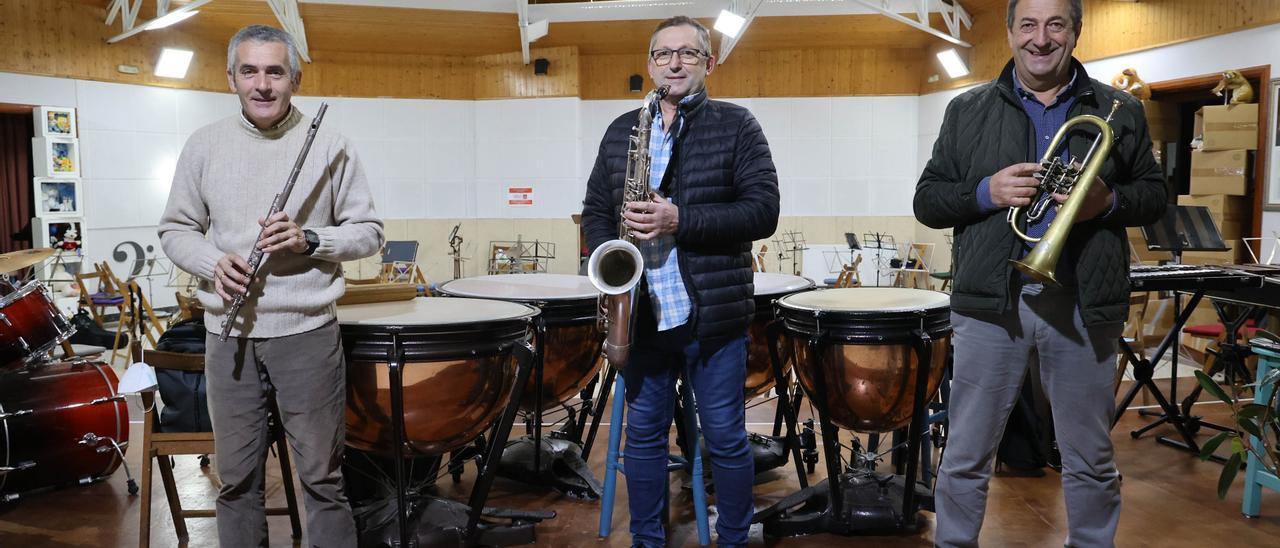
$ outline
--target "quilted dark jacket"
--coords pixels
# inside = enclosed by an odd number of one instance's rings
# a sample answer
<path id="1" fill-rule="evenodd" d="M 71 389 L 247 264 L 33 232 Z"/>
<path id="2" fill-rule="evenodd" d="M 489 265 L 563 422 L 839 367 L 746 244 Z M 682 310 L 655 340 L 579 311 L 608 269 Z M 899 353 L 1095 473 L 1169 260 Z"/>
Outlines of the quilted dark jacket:
<path id="1" fill-rule="evenodd" d="M 932 156 L 918 183 L 914 200 L 914 212 L 919 221 L 932 228 L 954 227 L 952 309 L 963 311 L 1005 311 L 1010 308 L 1009 289 L 1014 270 L 1008 259 L 1018 257 L 1023 247 L 1006 222 L 1007 208 L 983 215 L 975 192 L 981 180 L 1014 163 L 1035 162 L 1034 129 L 1014 92 L 1011 61 L 996 80 L 960 95 L 949 104 Z M 1124 227 L 1155 223 L 1165 212 L 1167 196 L 1162 174 L 1152 155 L 1152 146 L 1141 103 L 1131 96 L 1089 78 L 1081 63 L 1072 59 L 1080 82 L 1069 118 L 1086 113 L 1106 117 L 1115 98 L 1122 104 L 1111 123 L 1116 140 L 1098 176 L 1114 189 L 1118 202 L 1111 216 L 1079 223 L 1071 231 L 1059 269 L 1073 265 L 1079 302 L 1086 325 L 1124 321 L 1127 313 L 1129 250 Z M 1068 134 L 1068 146 L 1073 157 L 1084 158 L 1097 132 L 1090 124 Z"/>
<path id="2" fill-rule="evenodd" d="M 677 138 L 661 189 L 680 208 L 676 238 L 681 274 L 694 306 L 690 320 L 698 339 L 708 341 L 744 335 L 754 311 L 750 250 L 753 240 L 766 238 L 775 232 L 779 213 L 779 195 L 776 171 L 762 128 L 747 109 L 733 104 L 706 99 L 686 106 L 685 129 Z M 619 116 L 605 131 L 587 187 L 581 221 L 591 250 L 607 241 L 617 239 L 629 137 L 638 117 L 638 109 Z M 651 317 L 637 326 L 637 334 L 654 330 Z"/>

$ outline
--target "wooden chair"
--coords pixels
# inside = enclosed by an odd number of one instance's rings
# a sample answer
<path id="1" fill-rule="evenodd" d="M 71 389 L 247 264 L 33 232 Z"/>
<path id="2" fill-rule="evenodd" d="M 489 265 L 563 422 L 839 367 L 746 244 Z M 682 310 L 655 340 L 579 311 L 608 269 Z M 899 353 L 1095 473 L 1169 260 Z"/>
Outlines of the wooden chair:
<path id="1" fill-rule="evenodd" d="M 854 287 L 861 287 L 862 284 L 858 270 L 863 257 L 859 254 L 854 260 L 852 264 L 846 265 L 843 267 L 833 287 L 839 288 Z"/>
<path id="2" fill-rule="evenodd" d="M 762 244 L 760 251 L 755 256 L 752 261 L 752 268 L 753 272 L 766 272 L 765 263 L 765 257 L 768 249 L 767 244 Z"/>
<path id="3" fill-rule="evenodd" d="M 171 455 L 207 455 L 216 454 L 213 432 L 160 432 L 157 414 L 155 392 L 143 392 L 142 397 L 144 412 L 142 428 L 142 458 L 139 547 L 149 548 L 150 534 L 152 479 L 153 465 L 158 465 L 178 540 L 184 544 L 189 541 L 186 518 L 214 518 L 216 512 L 211 509 L 184 509 L 176 486 Z M 293 482 L 289 454 L 282 427 L 278 423 L 279 412 L 273 394 L 268 407 L 275 418 L 269 431 L 279 459 L 287 506 L 266 508 L 267 515 L 289 515 L 294 539 L 301 538 L 301 525 Z M 141 361 L 144 356 L 146 362 L 157 370 L 166 370 L 204 372 L 203 354 L 170 352 L 150 350 L 143 356 L 141 344 L 136 341 L 131 346 L 133 361 Z"/>
<path id="4" fill-rule="evenodd" d="M 929 263 L 931 262 L 934 243 L 910 243 L 906 248 L 906 253 L 901 267 L 896 271 L 894 285 L 896 287 L 905 287 L 923 289 L 931 289 Z"/>
<path id="5" fill-rule="evenodd" d="M 80 293 L 78 307 L 89 311 L 94 321 L 104 328 L 104 318 L 106 310 L 110 308 L 115 308 L 120 316 L 124 315 L 125 299 L 123 288 L 115 284 L 114 276 L 107 274 L 95 265 L 94 273 L 76 273 L 74 277 Z M 95 291 L 89 291 L 91 281 Z"/>
<path id="6" fill-rule="evenodd" d="M 151 347 L 155 347 L 160 336 L 164 331 L 164 327 L 141 289 L 135 280 L 131 280 L 127 283 L 122 283 L 118 286 L 125 288 L 125 303 L 117 327 L 112 349 L 111 361 L 113 364 L 117 354 L 122 348 L 122 344 L 128 344 L 128 337 L 124 334 L 139 332 L 134 327 L 134 322 L 140 322 L 141 333 L 145 336 Z M 105 273 L 110 277 L 114 277 L 109 268 L 103 264 Z"/>

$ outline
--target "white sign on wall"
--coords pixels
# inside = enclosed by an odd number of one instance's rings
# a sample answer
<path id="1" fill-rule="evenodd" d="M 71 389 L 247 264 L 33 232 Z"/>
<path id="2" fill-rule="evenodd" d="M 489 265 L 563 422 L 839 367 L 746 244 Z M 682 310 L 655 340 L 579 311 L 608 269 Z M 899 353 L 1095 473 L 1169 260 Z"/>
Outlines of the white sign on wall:
<path id="1" fill-rule="evenodd" d="M 533 189 L 530 185 L 523 187 L 508 187 L 508 206 L 513 207 L 527 207 L 533 205 Z"/>

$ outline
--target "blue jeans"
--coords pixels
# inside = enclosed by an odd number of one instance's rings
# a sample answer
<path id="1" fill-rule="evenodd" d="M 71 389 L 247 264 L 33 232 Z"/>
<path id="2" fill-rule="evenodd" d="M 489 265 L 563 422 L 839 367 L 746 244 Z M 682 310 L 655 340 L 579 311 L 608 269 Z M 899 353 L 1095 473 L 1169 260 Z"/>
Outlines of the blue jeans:
<path id="1" fill-rule="evenodd" d="M 693 339 L 690 327 L 685 325 L 654 335 L 650 333 L 634 342 L 630 363 L 622 372 L 625 378 L 628 409 L 624 463 L 631 516 L 630 527 L 634 544 L 649 547 L 665 546 L 665 535 L 661 520 L 667 485 L 667 467 L 670 427 L 673 421 L 677 379 L 683 371 L 694 391 L 703 440 L 709 449 L 718 515 L 716 526 L 717 544 L 722 547 L 745 546 L 754 507 L 752 493 L 754 466 L 745 426 L 744 392 L 747 344 L 745 334 L 715 347 L 708 347 Z"/>

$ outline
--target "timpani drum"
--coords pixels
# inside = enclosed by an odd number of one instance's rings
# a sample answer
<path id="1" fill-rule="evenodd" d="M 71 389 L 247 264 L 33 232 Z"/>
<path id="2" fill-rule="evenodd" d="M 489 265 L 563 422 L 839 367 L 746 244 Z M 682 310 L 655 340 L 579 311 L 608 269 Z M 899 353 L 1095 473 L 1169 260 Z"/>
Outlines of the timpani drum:
<path id="1" fill-rule="evenodd" d="M 765 393 L 774 386 L 775 382 L 766 333 L 767 326 L 775 319 L 774 302 L 778 299 L 788 295 L 813 289 L 814 283 L 807 278 L 788 274 L 756 272 L 754 278 L 755 317 L 748 330 L 748 356 L 745 389 L 745 399 L 750 399 Z M 784 366 L 783 375 L 791 368 L 790 345 L 782 344 L 780 348 L 780 358 Z"/>
<path id="2" fill-rule="evenodd" d="M 543 356 L 542 404 L 547 407 L 566 402 L 582 391 L 599 370 L 601 345 L 604 335 L 597 327 L 598 292 L 586 276 L 538 273 L 490 275 L 457 279 L 444 283 L 440 290 L 445 294 L 456 297 L 489 299 L 517 302 L 535 306 L 542 312 L 537 319 L 545 325 Z M 525 411 L 533 411 L 537 401 L 537 379 L 530 377 L 521 406 Z"/>
<path id="3" fill-rule="evenodd" d="M 404 444 L 408 456 L 435 456 L 460 448 L 491 427 L 510 400 L 518 368 L 511 355 L 515 346 L 528 340 L 537 309 L 520 303 L 475 299 L 417 298 L 405 301 L 353 305 L 337 307 L 347 368 L 347 446 L 385 456 L 395 455 L 389 364 L 398 356 L 402 365 Z"/>
<path id="4" fill-rule="evenodd" d="M 73 360 L 12 369 L 0 373 L 0 501 L 10 500 L 21 493 L 38 489 L 85 483 L 110 476 L 121 464 L 120 454 L 112 446 L 97 443 L 98 438 L 108 438 L 122 443 L 129 439 L 129 414 L 124 398 L 117 393 L 118 379 L 109 365 L 100 361 Z"/>
<path id="5" fill-rule="evenodd" d="M 915 402 L 916 373 L 919 368 L 916 345 L 927 340 L 930 365 L 924 401 L 932 398 L 944 374 L 948 340 L 951 333 L 949 295 L 935 291 L 900 288 L 840 288 L 797 293 L 777 300 L 776 315 L 783 320 L 792 350 L 795 354 L 799 381 L 812 400 L 825 409 L 827 418 L 837 426 L 862 432 L 885 432 L 906 426 L 911 419 Z M 810 348 L 819 348 L 817 359 L 810 355 Z"/>

